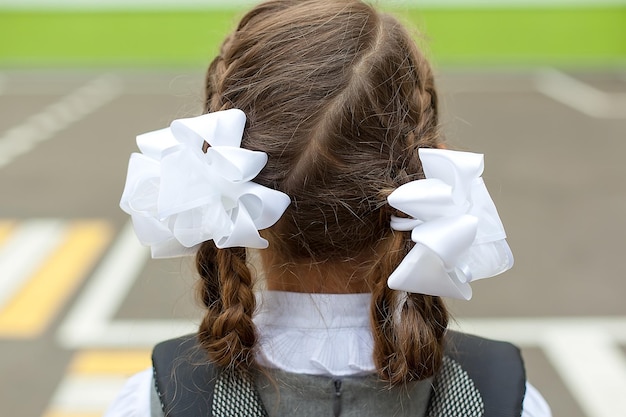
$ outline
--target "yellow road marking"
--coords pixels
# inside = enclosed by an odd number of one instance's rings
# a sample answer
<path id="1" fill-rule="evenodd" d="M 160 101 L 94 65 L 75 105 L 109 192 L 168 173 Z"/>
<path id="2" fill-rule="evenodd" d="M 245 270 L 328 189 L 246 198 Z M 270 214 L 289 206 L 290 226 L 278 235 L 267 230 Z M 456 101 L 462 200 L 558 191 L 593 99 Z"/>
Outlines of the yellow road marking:
<path id="1" fill-rule="evenodd" d="M 0 313 L 0 337 L 26 338 L 35 337 L 42 333 L 64 303 L 82 281 L 112 237 L 112 228 L 106 221 L 77 221 L 72 223 L 64 240 L 57 249 L 46 261 L 23 288 L 6 306 Z"/>
<path id="2" fill-rule="evenodd" d="M 151 366 L 151 352 L 148 350 L 119 350 L 113 351 L 95 350 L 77 352 L 70 366 L 70 373 L 74 374 L 89 375 L 109 375 L 113 374 L 120 375 L 130 375 L 142 371 Z"/>
<path id="3" fill-rule="evenodd" d="M 1 222 L 0 220 L 0 247 L 8 237 L 13 231 L 15 224 L 15 222 L 2 220 Z"/>

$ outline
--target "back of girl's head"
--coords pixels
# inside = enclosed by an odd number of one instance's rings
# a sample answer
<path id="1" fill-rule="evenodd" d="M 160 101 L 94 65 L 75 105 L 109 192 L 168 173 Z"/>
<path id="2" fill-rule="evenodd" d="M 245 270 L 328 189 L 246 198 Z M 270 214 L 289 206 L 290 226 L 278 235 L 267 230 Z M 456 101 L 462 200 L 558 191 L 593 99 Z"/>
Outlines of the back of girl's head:
<path id="1" fill-rule="evenodd" d="M 393 212 L 386 202 L 387 195 L 401 184 L 423 177 L 417 148 L 440 146 L 437 115 L 437 100 L 431 68 L 404 27 L 392 18 L 359 1 L 274 1 L 263 3 L 245 15 L 238 27 L 224 42 L 219 56 L 211 63 L 207 76 L 206 112 L 235 108 L 243 109 L 248 119 L 241 147 L 267 152 L 269 162 L 254 181 L 287 194 L 293 201 L 278 223 L 262 233 L 269 240 L 272 256 L 286 264 L 319 264 L 367 259 L 368 282 L 373 293 L 372 320 L 375 343 L 375 360 L 381 375 L 393 383 L 430 376 L 439 365 L 441 340 L 448 318 L 439 297 L 399 294 L 386 288 L 386 279 L 411 246 L 407 234 L 392 231 L 388 223 Z M 254 328 L 250 318 L 255 307 L 250 274 L 245 265 L 244 249 L 217 250 L 210 242 L 204 244 L 196 259 L 203 282 L 201 293 L 208 312 L 199 334 L 212 358 L 222 366 L 250 364 L 255 341 Z"/>

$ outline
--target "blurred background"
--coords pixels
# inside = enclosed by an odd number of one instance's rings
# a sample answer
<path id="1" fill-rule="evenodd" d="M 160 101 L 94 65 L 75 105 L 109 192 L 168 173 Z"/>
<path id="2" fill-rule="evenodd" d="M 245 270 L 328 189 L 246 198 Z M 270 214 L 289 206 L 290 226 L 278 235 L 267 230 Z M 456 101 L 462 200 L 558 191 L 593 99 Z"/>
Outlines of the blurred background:
<path id="1" fill-rule="evenodd" d="M 150 366 L 150 350 L 155 342 L 193 331 L 200 318 L 193 295 L 193 261 L 153 261 L 136 241 L 125 214 L 118 208 L 129 154 L 136 150 L 135 135 L 167 126 L 172 119 L 201 113 L 203 74 L 220 43 L 252 1 L 237 0 L 0 0 L 0 399 L 5 415 L 43 417 L 91 417 L 101 415 L 129 375 Z M 457 0 L 379 1 L 375 3 L 405 20 L 433 62 L 441 95 L 444 131 L 451 146 L 486 154 L 485 178 L 506 227 L 517 265 L 501 277 L 476 283 L 472 302 L 450 302 L 457 329 L 518 343 L 525 356 L 529 380 L 544 394 L 557 417 L 626 417 L 626 267 L 620 260 L 626 247 L 626 163 L 626 0 Z"/>

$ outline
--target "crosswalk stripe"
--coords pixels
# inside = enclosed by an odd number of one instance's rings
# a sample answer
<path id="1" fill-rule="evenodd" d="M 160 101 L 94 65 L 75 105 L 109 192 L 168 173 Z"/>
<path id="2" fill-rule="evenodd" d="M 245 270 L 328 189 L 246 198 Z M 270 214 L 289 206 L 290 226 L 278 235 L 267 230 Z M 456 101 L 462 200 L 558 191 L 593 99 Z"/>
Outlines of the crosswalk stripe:
<path id="1" fill-rule="evenodd" d="M 110 225 L 103 221 L 78 221 L 72 223 L 68 228 L 68 232 L 60 245 L 34 274 L 23 287 L 20 292 L 11 299 L 0 313 L 0 337 L 28 338 L 38 336 L 46 327 L 66 300 L 85 277 L 87 272 L 96 261 L 111 238 L 112 232 Z"/>
<path id="2" fill-rule="evenodd" d="M 80 351 L 75 356 L 70 367 L 71 374 L 92 375 L 108 375 L 112 374 L 123 375 L 131 375 L 147 368 L 151 365 L 150 354 L 150 350 L 126 350 L 116 351 L 96 350 Z"/>
<path id="3" fill-rule="evenodd" d="M 34 273 L 38 267 L 60 243 L 66 231 L 62 221 L 49 219 L 36 219 L 21 223 L 12 227 L 0 228 L 0 310 L 22 287 Z"/>

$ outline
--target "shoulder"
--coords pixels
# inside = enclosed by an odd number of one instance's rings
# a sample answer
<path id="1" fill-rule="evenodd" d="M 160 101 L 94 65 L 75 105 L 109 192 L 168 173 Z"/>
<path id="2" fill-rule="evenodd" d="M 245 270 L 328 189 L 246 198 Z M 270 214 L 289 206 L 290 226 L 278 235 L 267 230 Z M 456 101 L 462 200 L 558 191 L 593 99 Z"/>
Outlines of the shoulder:
<path id="1" fill-rule="evenodd" d="M 519 348 L 512 344 L 507 342 L 493 340 L 467 334 L 451 331 L 447 331 L 445 345 L 445 356 L 457 362 L 468 374 L 479 382 L 484 380 L 490 384 L 497 382 L 507 384 L 507 388 L 523 390 L 526 378 L 523 360 Z"/>
<path id="2" fill-rule="evenodd" d="M 552 413 L 549 406 L 539 391 L 526 381 L 526 377 L 523 359 L 519 348 L 508 342 L 497 341 L 457 332 L 447 331 L 446 340 L 444 366 L 438 379 L 440 385 L 447 382 L 448 386 L 455 385 L 457 389 L 464 384 L 470 385 L 477 389 L 479 401 L 484 402 L 484 416 L 494 415 L 499 416 L 512 415 L 526 417 L 551 417 Z"/>
<path id="3" fill-rule="evenodd" d="M 151 417 L 150 404 L 150 397 L 153 389 L 152 378 L 152 369 L 150 368 L 136 374 L 130 378 L 128 380 L 113 402 L 109 407 L 103 417 Z"/>
<path id="4" fill-rule="evenodd" d="M 153 356 L 165 355 L 175 357 L 190 354 L 197 350 L 197 341 L 196 334 L 189 334 L 176 338 L 163 341 L 156 345 L 153 350 Z"/>
<path id="5" fill-rule="evenodd" d="M 445 354 L 442 368 L 436 377 L 433 387 L 433 405 L 444 408 L 451 404 L 463 403 L 477 412 L 486 416 L 520 416 L 526 391 L 526 378 L 524 364 L 519 349 L 512 344 L 461 333 L 450 331 L 446 334 L 445 347 Z M 462 396 L 463 402 L 458 401 Z"/>
<path id="6" fill-rule="evenodd" d="M 528 382 L 526 384 L 526 393 L 524 398 L 523 407 L 523 412 L 521 417 L 552 417 L 552 413 L 550 408 L 548 404 L 544 398 L 538 390 Z"/>
<path id="7" fill-rule="evenodd" d="M 152 355 L 152 359 L 155 375 L 170 375 L 170 372 L 164 371 L 190 372 L 197 368 L 201 368 L 203 373 L 208 371 L 212 371 L 213 367 L 208 360 L 207 354 L 198 343 L 196 334 L 192 334 L 173 339 L 167 340 L 156 345 L 153 350 Z M 160 382 L 157 377 L 157 388 Z"/>
<path id="8" fill-rule="evenodd" d="M 166 415 L 173 408 L 198 410 L 198 415 L 209 415 L 211 408 L 213 393 L 212 387 L 214 387 L 217 374 L 217 369 L 209 362 L 205 352 L 198 346 L 196 334 L 162 342 L 155 346 L 152 356 L 156 389 L 160 402 L 166 406 Z"/>

